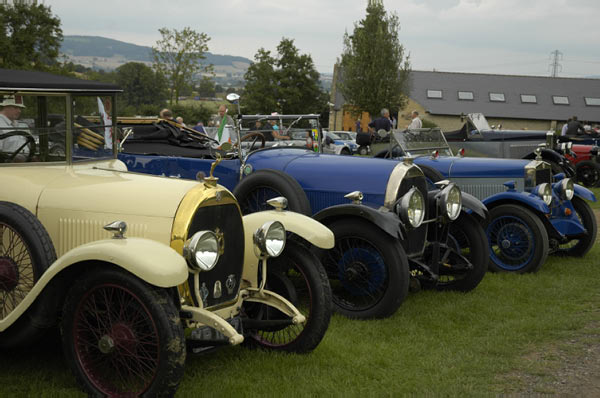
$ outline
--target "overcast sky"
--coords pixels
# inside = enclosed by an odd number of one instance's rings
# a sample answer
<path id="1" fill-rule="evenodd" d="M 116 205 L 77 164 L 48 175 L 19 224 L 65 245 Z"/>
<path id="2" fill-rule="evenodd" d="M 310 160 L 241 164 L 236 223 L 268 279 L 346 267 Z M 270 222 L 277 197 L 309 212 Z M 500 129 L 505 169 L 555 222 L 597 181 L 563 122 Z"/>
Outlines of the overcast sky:
<path id="1" fill-rule="evenodd" d="M 562 54 L 560 76 L 583 77 L 600 75 L 600 0 L 383 0 L 386 11 L 398 13 L 401 25 L 400 40 L 410 54 L 412 69 L 481 73 L 550 75 L 551 52 L 558 49 Z M 292 38 L 301 52 L 311 54 L 318 71 L 332 73 L 334 64 L 342 51 L 344 31 L 352 32 L 355 23 L 364 18 L 367 0 L 112 0 L 91 1 L 70 0 L 43 0 L 61 20 L 64 34 L 101 36 L 141 45 L 153 46 L 159 38 L 158 29 L 162 27 L 181 29 L 186 26 L 210 36 L 209 51 L 216 54 L 238 55 L 252 59 L 260 47 L 274 51 L 282 37 Z"/>

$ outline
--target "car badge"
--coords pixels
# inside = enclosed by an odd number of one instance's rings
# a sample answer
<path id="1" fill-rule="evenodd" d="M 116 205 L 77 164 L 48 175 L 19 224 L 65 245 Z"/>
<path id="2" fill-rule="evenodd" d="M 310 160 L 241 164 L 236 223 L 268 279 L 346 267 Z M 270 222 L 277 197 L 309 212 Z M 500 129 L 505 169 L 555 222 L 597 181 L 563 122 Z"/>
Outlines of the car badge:
<path id="1" fill-rule="evenodd" d="M 226 281 L 225 284 L 227 291 L 229 295 L 233 294 L 235 286 L 236 286 L 236 279 L 234 274 L 232 274 L 228 276 Z"/>
<path id="2" fill-rule="evenodd" d="M 218 251 L 219 255 L 223 255 L 224 253 L 224 244 L 225 246 L 224 239 L 224 233 L 217 227 L 214 232 L 217 238 L 218 247 Z"/>
<path id="3" fill-rule="evenodd" d="M 222 199 L 222 191 L 217 191 L 215 197 L 217 202 L 220 202 Z"/>
<path id="4" fill-rule="evenodd" d="M 252 173 L 253 169 L 252 165 L 248 164 L 243 167 L 243 173 L 244 175 L 248 175 Z"/>
<path id="5" fill-rule="evenodd" d="M 205 282 L 203 282 L 200 289 L 201 298 L 205 306 L 206 306 L 206 301 L 208 297 L 209 293 Z"/>
<path id="6" fill-rule="evenodd" d="M 219 280 L 217 280 L 214 285 L 213 296 L 214 299 L 220 298 L 222 294 L 222 290 L 221 283 Z"/>

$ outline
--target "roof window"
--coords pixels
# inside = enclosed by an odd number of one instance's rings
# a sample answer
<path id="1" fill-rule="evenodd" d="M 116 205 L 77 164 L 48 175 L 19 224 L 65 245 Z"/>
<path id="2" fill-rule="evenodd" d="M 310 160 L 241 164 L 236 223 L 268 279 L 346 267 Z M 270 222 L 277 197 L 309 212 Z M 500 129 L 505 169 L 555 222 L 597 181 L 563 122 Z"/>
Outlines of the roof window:
<path id="1" fill-rule="evenodd" d="M 585 101 L 585 104 L 588 106 L 600 106 L 600 98 L 588 97 L 584 97 Z"/>
<path id="2" fill-rule="evenodd" d="M 521 102 L 524 103 L 530 103 L 535 104 L 537 103 L 537 99 L 536 95 L 526 94 L 522 94 L 520 95 L 521 99 Z"/>
<path id="3" fill-rule="evenodd" d="M 556 105 L 569 105 L 569 98 L 566 96 L 553 96 L 553 103 Z"/>
<path id="4" fill-rule="evenodd" d="M 469 91 L 458 91 L 458 99 L 461 100 L 470 100 L 470 101 L 474 100 L 474 97 L 473 92 Z"/>
<path id="5" fill-rule="evenodd" d="M 428 89 L 427 92 L 427 97 L 430 98 L 440 99 L 443 98 L 442 95 L 442 90 L 434 90 Z"/>
<path id="6" fill-rule="evenodd" d="M 490 101 L 495 102 L 505 102 L 505 97 L 503 93 L 491 93 L 493 92 L 489 93 L 489 97 Z"/>

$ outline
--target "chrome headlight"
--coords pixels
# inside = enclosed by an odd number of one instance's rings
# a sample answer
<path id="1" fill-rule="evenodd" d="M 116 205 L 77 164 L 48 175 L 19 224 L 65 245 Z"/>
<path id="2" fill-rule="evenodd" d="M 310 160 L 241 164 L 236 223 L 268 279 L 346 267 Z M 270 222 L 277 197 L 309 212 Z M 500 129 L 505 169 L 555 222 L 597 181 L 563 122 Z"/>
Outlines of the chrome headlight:
<path id="1" fill-rule="evenodd" d="M 272 221 L 264 224 L 253 234 L 254 249 L 256 256 L 260 258 L 269 257 L 276 257 L 280 255 L 285 247 L 286 239 L 286 230 L 282 223 L 276 221 Z"/>
<path id="2" fill-rule="evenodd" d="M 460 189 L 455 184 L 450 184 L 442 190 L 440 200 L 441 212 L 446 214 L 450 220 L 456 220 L 459 216 L 461 211 L 462 205 L 462 195 Z"/>
<path id="3" fill-rule="evenodd" d="M 420 191 L 417 188 L 413 187 L 401 198 L 398 214 L 403 222 L 409 224 L 414 228 L 418 228 L 423 222 L 425 215 L 425 201 Z"/>
<path id="4" fill-rule="evenodd" d="M 572 179 L 570 178 L 566 178 L 560 181 L 560 194 L 562 199 L 565 200 L 570 200 L 573 198 L 574 194 L 574 184 Z"/>
<path id="5" fill-rule="evenodd" d="M 538 186 L 537 195 L 548 205 L 550 205 L 552 201 L 552 189 L 549 183 L 543 183 Z"/>
<path id="6" fill-rule="evenodd" d="M 211 231 L 200 231 L 195 233 L 192 237 L 185 242 L 183 250 L 184 257 L 187 261 L 190 268 L 196 271 L 209 271 L 214 268 L 219 258 L 219 246 L 218 239 L 215 233 Z"/>

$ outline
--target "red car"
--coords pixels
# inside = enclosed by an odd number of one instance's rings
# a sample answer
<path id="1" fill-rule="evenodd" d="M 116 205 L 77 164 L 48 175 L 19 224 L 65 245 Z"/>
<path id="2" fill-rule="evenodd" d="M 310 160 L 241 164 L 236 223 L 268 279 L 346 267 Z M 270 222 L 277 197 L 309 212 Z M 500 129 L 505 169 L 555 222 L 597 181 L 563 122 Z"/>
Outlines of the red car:
<path id="1" fill-rule="evenodd" d="M 565 155 L 575 167 L 577 178 L 577 180 L 587 187 L 596 187 L 600 186 L 600 147 L 592 145 L 587 145 L 573 144 L 570 151 L 566 151 Z"/>

